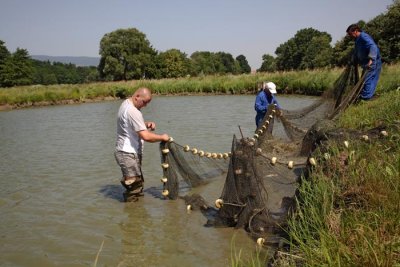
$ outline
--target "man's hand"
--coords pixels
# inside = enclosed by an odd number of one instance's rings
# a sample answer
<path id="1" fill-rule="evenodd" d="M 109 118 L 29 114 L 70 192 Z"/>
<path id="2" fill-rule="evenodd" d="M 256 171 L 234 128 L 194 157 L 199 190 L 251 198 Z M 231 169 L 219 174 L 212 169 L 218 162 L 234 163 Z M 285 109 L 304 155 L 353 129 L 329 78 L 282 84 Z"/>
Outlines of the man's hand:
<path id="1" fill-rule="evenodd" d="M 166 141 L 169 141 L 169 137 L 170 138 L 168 134 L 163 134 L 161 135 L 162 141 L 168 142 Z"/>
<path id="2" fill-rule="evenodd" d="M 367 69 L 370 70 L 371 68 L 372 63 L 373 63 L 372 59 L 369 59 L 369 61 L 367 65 Z"/>

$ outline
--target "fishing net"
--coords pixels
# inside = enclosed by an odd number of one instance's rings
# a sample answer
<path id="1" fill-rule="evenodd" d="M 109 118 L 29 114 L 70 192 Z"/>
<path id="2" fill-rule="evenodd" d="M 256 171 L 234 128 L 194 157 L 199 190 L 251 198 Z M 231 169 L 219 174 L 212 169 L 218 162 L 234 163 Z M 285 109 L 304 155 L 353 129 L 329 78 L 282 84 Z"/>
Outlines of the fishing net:
<path id="1" fill-rule="evenodd" d="M 349 65 L 335 82 L 333 88 L 324 92 L 321 98 L 310 105 L 299 110 L 279 110 L 275 105 L 270 105 L 262 122 L 252 137 L 246 137 L 238 138 L 234 135 L 232 140 L 231 151 L 227 153 L 208 152 L 181 145 L 172 140 L 160 144 L 161 160 L 163 171 L 163 196 L 169 199 L 183 198 L 189 210 L 201 210 L 207 219 L 207 225 L 218 227 L 229 227 L 244 228 L 259 244 L 277 244 L 281 241 L 288 216 L 295 206 L 294 198 L 299 179 L 310 164 L 310 154 L 322 141 L 335 136 L 333 131 L 332 120 L 356 100 L 363 85 L 363 77 L 358 79 L 357 66 Z M 211 200 L 212 205 L 199 194 L 186 194 L 190 188 L 206 183 L 221 175 L 225 177 L 225 181 L 220 197 L 215 200 Z M 282 123 L 286 136 L 274 136 L 274 126 L 278 123 Z"/>

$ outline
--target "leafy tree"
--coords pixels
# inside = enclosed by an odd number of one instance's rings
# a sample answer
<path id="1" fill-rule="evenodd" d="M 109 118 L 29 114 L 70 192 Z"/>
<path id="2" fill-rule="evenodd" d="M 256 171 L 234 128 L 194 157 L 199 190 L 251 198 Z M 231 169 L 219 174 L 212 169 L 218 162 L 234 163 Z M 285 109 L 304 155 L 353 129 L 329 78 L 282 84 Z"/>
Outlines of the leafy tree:
<path id="1" fill-rule="evenodd" d="M 239 62 L 233 58 L 231 54 L 223 52 L 214 53 L 206 51 L 196 51 L 190 56 L 192 63 L 192 74 L 195 76 L 201 75 L 220 74 L 228 74 L 226 73 L 236 74 L 240 73 L 241 70 Z"/>
<path id="2" fill-rule="evenodd" d="M 354 43 L 352 39 L 347 36 L 341 40 L 337 41 L 333 48 L 333 64 L 336 66 L 344 66 L 348 64 L 350 62 L 354 47 Z"/>
<path id="3" fill-rule="evenodd" d="M 58 62 L 51 63 L 47 61 L 32 60 L 33 67 L 34 71 L 33 78 L 33 84 L 42 84 L 44 85 L 68 83 L 69 84 L 74 84 L 98 81 L 99 79 L 97 68 L 93 66 L 87 67 L 83 67 L 81 66 L 77 67 L 73 64 L 66 64 Z"/>
<path id="4" fill-rule="evenodd" d="M 286 43 L 282 44 L 276 49 L 275 53 L 277 56 L 276 60 L 277 70 L 294 70 L 303 69 L 310 64 L 310 62 L 314 61 L 314 58 L 310 58 L 318 55 L 314 52 L 316 46 L 321 45 L 326 49 L 325 44 L 319 44 L 319 42 L 324 41 L 328 39 L 331 40 L 331 36 L 325 32 L 321 32 L 312 28 L 306 28 L 298 31 L 293 38 L 289 39 Z M 324 36 L 327 38 L 320 39 L 316 39 L 312 42 L 313 38 L 319 37 Z M 306 54 L 311 51 L 314 55 L 308 55 Z M 307 63 L 303 63 L 303 61 L 306 56 Z M 314 46 L 314 48 L 309 49 L 310 45 Z M 322 59 L 317 60 L 321 61 Z"/>
<path id="5" fill-rule="evenodd" d="M 249 73 L 251 72 L 251 68 L 245 56 L 244 55 L 240 55 L 236 57 L 236 61 L 238 62 L 240 70 L 239 73 Z"/>
<path id="6" fill-rule="evenodd" d="M 79 76 L 79 83 L 83 83 L 94 82 L 99 80 L 99 75 L 96 67 L 92 66 L 87 67 L 83 67 L 79 66 L 78 68 L 77 66 L 77 72 Z"/>
<path id="7" fill-rule="evenodd" d="M 205 51 L 197 51 L 193 53 L 190 57 L 192 61 L 192 73 L 194 76 L 203 75 L 207 75 L 216 73 L 216 69 L 215 67 L 213 55 L 211 52 Z"/>
<path id="8" fill-rule="evenodd" d="M 0 85 L 3 87 L 9 87 L 19 85 L 27 85 L 32 84 L 33 80 L 33 70 L 31 60 L 29 56 L 28 51 L 25 49 L 16 48 L 18 49 L 10 56 L 5 59 L 1 67 L 0 72 Z"/>
<path id="9" fill-rule="evenodd" d="M 5 45 L 5 42 L 1 40 L 0 41 L 0 68 L 2 63 L 3 64 L 8 57 L 10 57 L 11 54 L 10 53 Z"/>
<path id="10" fill-rule="evenodd" d="M 0 41 L 0 87 L 6 86 L 5 78 L 6 68 L 5 64 L 7 60 L 10 56 L 10 53 L 5 45 L 5 42 L 1 40 Z"/>
<path id="11" fill-rule="evenodd" d="M 65 64 L 58 62 L 54 62 L 53 65 L 53 72 L 56 76 L 57 80 L 59 84 L 76 84 L 81 82 L 80 77 L 77 71 L 77 69 L 75 65 L 70 63 L 69 64 Z"/>
<path id="12" fill-rule="evenodd" d="M 146 35 L 135 28 L 130 28 L 126 29 L 120 29 L 104 35 L 100 42 L 100 53 L 101 57 L 99 67 L 100 77 L 113 80 L 118 80 L 139 79 L 146 76 L 146 66 L 151 63 L 151 61 L 157 53 L 152 47 L 146 37 Z"/>
<path id="13" fill-rule="evenodd" d="M 40 84 L 45 85 L 56 84 L 58 83 L 56 75 L 52 72 L 52 66 L 50 62 L 48 61 L 44 61 L 34 60 L 33 58 L 32 62 L 34 71 L 33 74 L 33 84 Z"/>
<path id="14" fill-rule="evenodd" d="M 300 69 L 312 69 L 326 67 L 331 66 L 332 63 L 333 49 L 330 44 L 332 38 L 328 35 L 322 35 L 320 36 L 316 36 L 312 38 L 310 43 L 307 48 L 304 56 L 300 65 Z"/>
<path id="15" fill-rule="evenodd" d="M 228 73 L 232 74 L 236 74 L 240 72 L 239 68 L 238 70 L 238 64 L 237 66 L 234 57 L 229 53 L 222 52 L 218 52 L 214 54 L 214 60 L 216 68 L 217 73 L 224 74 Z"/>
<path id="16" fill-rule="evenodd" d="M 159 53 L 159 61 L 161 72 L 162 77 L 169 78 L 174 78 L 183 77 L 189 74 L 190 68 L 190 63 L 188 58 L 186 54 L 177 49 L 171 49 L 164 52 Z"/>
<path id="17" fill-rule="evenodd" d="M 295 56 L 297 48 L 295 41 L 291 39 L 286 42 L 286 43 L 282 44 L 276 49 L 275 53 L 277 56 L 275 59 L 276 66 L 277 70 L 290 70 L 294 69 L 298 66 L 298 62 L 296 62 Z"/>
<path id="18" fill-rule="evenodd" d="M 158 55 L 159 54 L 153 55 L 148 55 L 147 53 L 146 65 L 144 66 L 145 72 L 142 78 L 157 79 L 165 78 L 162 74 L 161 65 L 161 61 Z"/>
<path id="19" fill-rule="evenodd" d="M 374 38 L 380 48 L 382 57 L 384 61 L 389 63 L 396 62 L 400 59 L 400 1 L 396 0 L 390 7 L 389 5 L 387 12 L 376 17 L 367 23 L 363 29 Z"/>
<path id="20" fill-rule="evenodd" d="M 275 58 L 271 55 L 267 54 L 264 54 L 262 57 L 262 59 L 263 61 L 261 66 L 258 70 L 257 68 L 257 72 L 275 72 L 276 70 L 276 62 Z"/>

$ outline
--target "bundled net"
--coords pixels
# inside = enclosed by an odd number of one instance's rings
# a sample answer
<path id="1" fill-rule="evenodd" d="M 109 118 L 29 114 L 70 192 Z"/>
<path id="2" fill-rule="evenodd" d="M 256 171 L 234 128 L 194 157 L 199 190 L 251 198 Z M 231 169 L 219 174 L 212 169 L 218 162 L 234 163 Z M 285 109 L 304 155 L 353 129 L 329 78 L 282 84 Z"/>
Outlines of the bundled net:
<path id="1" fill-rule="evenodd" d="M 174 141 L 160 143 L 161 159 L 163 170 L 163 194 L 166 198 L 173 199 L 182 198 L 191 209 L 199 209 L 207 216 L 207 225 L 243 228 L 260 243 L 273 244 L 279 243 L 284 232 L 287 217 L 293 209 L 298 180 L 305 170 L 309 161 L 308 157 L 321 140 L 329 136 L 330 122 L 339 114 L 355 101 L 363 85 L 363 77 L 358 79 L 357 66 L 349 65 L 336 81 L 332 89 L 326 91 L 320 99 L 308 107 L 298 110 L 278 110 L 275 105 L 270 105 L 262 123 L 256 130 L 253 137 L 243 137 L 239 139 L 233 136 L 231 151 L 227 153 L 212 153 L 180 145 Z M 213 206 L 201 196 L 197 194 L 186 194 L 189 189 L 208 182 L 214 178 L 222 175 L 226 178 L 220 197 L 212 201 Z M 282 123 L 287 137 L 283 138 L 278 138 L 273 135 L 273 131 L 275 123 Z"/>

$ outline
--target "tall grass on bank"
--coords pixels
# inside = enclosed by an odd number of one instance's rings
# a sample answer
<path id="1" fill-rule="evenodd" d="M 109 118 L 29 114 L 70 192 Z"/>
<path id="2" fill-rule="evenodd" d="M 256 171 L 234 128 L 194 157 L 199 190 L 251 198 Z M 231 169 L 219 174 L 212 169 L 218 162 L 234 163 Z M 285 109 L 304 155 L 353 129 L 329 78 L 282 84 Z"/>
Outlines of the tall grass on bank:
<path id="1" fill-rule="evenodd" d="M 267 80 L 275 82 L 278 86 L 279 93 L 290 94 L 321 95 L 323 91 L 332 87 L 333 83 L 344 69 L 337 68 L 328 70 L 300 71 L 235 75 L 192 77 L 175 79 L 149 80 L 138 80 L 123 82 L 111 82 L 95 83 L 75 85 L 56 85 L 44 86 L 40 85 L 6 88 L 0 88 L 0 105 L 14 105 L 25 106 L 45 104 L 55 104 L 69 102 L 84 102 L 89 100 L 111 98 L 123 98 L 130 95 L 138 88 L 143 86 L 151 88 L 154 93 L 163 95 L 176 94 L 247 94 L 256 92 L 258 84 Z M 400 86 L 400 64 L 396 65 L 384 66 L 377 91 L 382 92 L 396 88 Z"/>
<path id="2" fill-rule="evenodd" d="M 247 94 L 256 92 L 259 83 L 266 80 L 271 80 L 277 83 L 281 93 L 294 93 L 315 95 L 319 95 L 324 90 L 329 87 L 340 73 L 339 69 L 331 71 L 317 71 L 309 72 L 305 71 L 297 72 L 283 72 L 271 74 L 262 73 L 241 75 L 209 76 L 188 78 L 153 80 L 139 80 L 123 82 L 112 82 L 96 83 L 76 85 L 57 85 L 43 86 L 39 85 L 8 88 L 4 88 L 0 89 L 0 105 L 33 105 L 44 102 L 59 103 L 68 100 L 76 102 L 84 102 L 88 100 L 111 97 L 116 98 L 123 98 L 130 95 L 139 87 L 150 87 L 155 94 L 165 95 L 184 94 Z"/>
<path id="3" fill-rule="evenodd" d="M 257 84 L 263 81 L 268 80 L 274 81 L 278 86 L 280 93 L 293 93 L 314 95 L 318 95 L 327 88 L 331 86 L 334 80 L 340 75 L 341 69 L 336 69 L 332 70 L 309 71 L 289 72 L 282 72 L 269 74 L 265 73 L 261 73 L 241 75 L 209 76 L 188 78 L 153 80 L 140 80 L 124 82 L 112 82 L 96 83 L 76 85 L 57 85 L 43 86 L 39 85 L 7 88 L 0 88 L 0 105 L 34 105 L 46 102 L 55 103 L 62 103 L 67 100 L 75 102 L 85 102 L 86 100 L 99 99 L 111 97 L 118 97 L 123 98 L 131 94 L 138 88 L 144 86 L 151 88 L 154 93 L 163 95 L 172 94 L 242 94 L 255 93 L 257 89 Z"/>
<path id="4" fill-rule="evenodd" d="M 349 140 L 350 145 L 347 149 L 342 143 L 330 141 L 327 145 L 329 156 L 317 149 L 313 156 L 318 158 L 318 164 L 307 179 L 303 179 L 299 188 L 299 203 L 298 210 L 289 223 L 289 233 L 292 246 L 302 258 L 302 263 L 306 266 L 400 266 L 400 104 L 400 90 L 395 90 L 381 95 L 377 100 L 361 103 L 348 109 L 338 121 L 338 127 L 342 127 L 363 130 L 369 129 L 383 125 L 387 126 L 388 137 L 380 136 L 377 140 L 372 139 L 367 142 L 360 140 Z"/>

